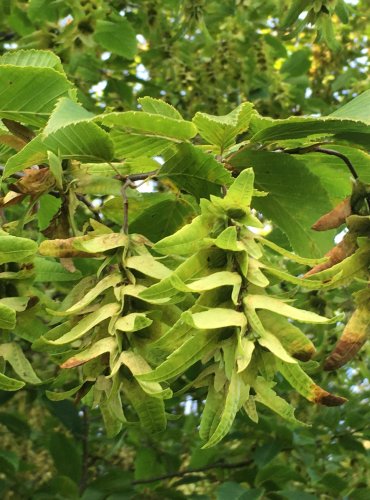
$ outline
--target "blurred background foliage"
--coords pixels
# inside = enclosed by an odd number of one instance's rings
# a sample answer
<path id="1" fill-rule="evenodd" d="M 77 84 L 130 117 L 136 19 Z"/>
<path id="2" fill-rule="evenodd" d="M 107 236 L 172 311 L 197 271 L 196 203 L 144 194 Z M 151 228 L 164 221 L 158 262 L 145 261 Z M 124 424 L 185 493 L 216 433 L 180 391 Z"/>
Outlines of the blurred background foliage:
<path id="1" fill-rule="evenodd" d="M 137 98 L 144 95 L 163 98 L 188 118 L 200 110 L 217 115 L 226 113 L 245 100 L 252 101 L 261 114 L 277 118 L 293 115 L 327 114 L 369 87 L 369 67 L 370 5 L 368 0 L 337 1 L 231 0 L 142 0 L 138 1 L 96 0 L 1 0 L 0 5 L 0 45 L 2 53 L 17 48 L 35 48 L 50 49 L 60 56 L 68 76 L 79 88 L 79 98 L 85 107 L 97 112 L 103 109 L 127 110 L 137 108 Z M 348 367 L 332 373 L 317 371 L 312 375 L 319 384 L 350 399 L 349 404 L 339 408 L 313 407 L 294 395 L 298 418 L 312 423 L 312 427 L 297 428 L 266 411 L 257 425 L 239 413 L 231 434 L 217 447 L 201 451 L 197 428 L 204 399 L 200 390 L 184 403 L 179 400 L 168 429 L 163 435 L 152 436 L 133 424 L 113 440 L 106 437 L 98 414 L 70 401 L 49 401 L 34 389 L 25 389 L 16 394 L 0 392 L 0 497 L 7 499 L 158 499 L 273 499 L 304 500 L 340 498 L 358 500 L 370 499 L 369 451 L 370 447 L 369 366 L 363 349 L 354 368 Z M 339 310 L 352 313 L 349 289 L 324 294 L 297 292 L 298 301 L 307 302 L 320 313 L 329 315 Z M 316 360 L 321 361 L 332 348 L 344 326 L 339 324 L 334 327 L 320 326 L 310 330 L 318 350 Z M 34 355 L 33 363 L 36 370 L 44 361 Z"/>

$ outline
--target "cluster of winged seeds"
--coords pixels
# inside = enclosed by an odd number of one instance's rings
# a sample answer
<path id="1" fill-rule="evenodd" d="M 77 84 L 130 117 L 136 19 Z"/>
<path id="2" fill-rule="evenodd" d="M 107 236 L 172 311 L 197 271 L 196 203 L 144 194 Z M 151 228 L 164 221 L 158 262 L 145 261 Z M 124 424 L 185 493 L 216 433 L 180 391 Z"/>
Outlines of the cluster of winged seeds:
<path id="1" fill-rule="evenodd" d="M 278 372 L 302 395 L 310 401 L 331 406 L 343 404 L 344 399 L 333 395 L 316 385 L 305 371 L 305 366 L 315 351 L 313 343 L 292 321 L 317 324 L 335 322 L 338 318 L 328 319 L 313 312 L 296 308 L 286 299 L 274 295 L 269 280 L 281 280 L 312 289 L 335 286 L 344 274 L 332 268 L 323 270 L 312 277 L 298 278 L 274 266 L 268 256 L 272 251 L 299 263 L 313 266 L 320 265 L 323 261 L 302 258 L 278 246 L 260 235 L 258 230 L 262 225 L 250 208 L 252 196 L 264 194 L 253 189 L 254 174 L 251 168 L 240 173 L 223 198 L 214 196 L 200 201 L 201 212 L 191 223 L 153 245 L 142 236 L 117 233 L 97 222 L 92 222 L 93 231 L 84 236 L 61 240 L 47 240 L 40 244 L 39 251 L 43 255 L 63 258 L 89 256 L 104 257 L 97 276 L 84 278 L 65 298 L 58 310 L 50 310 L 53 327 L 32 345 L 35 350 L 46 351 L 68 372 L 79 378 L 79 385 L 66 392 L 49 391 L 48 397 L 55 400 L 76 395 L 77 399 L 101 410 L 108 433 L 115 436 L 127 421 L 123 408 L 128 406 L 136 412 L 142 425 L 152 432 L 162 431 L 166 425 L 165 400 L 185 393 L 193 387 L 205 387 L 205 405 L 200 424 L 200 436 L 205 442 L 204 447 L 215 445 L 227 434 L 238 411 L 243 408 L 252 421 L 258 419 L 256 403 L 264 405 L 290 421 L 295 422 L 294 408 L 274 391 Z M 53 386 L 58 390 L 58 378 Z"/>

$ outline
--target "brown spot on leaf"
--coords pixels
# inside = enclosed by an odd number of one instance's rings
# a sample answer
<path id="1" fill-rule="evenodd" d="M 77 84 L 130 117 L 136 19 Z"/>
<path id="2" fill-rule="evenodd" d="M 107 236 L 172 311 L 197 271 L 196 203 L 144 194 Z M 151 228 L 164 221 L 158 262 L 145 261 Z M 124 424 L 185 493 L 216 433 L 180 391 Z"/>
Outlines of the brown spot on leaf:
<path id="1" fill-rule="evenodd" d="M 336 228 L 345 223 L 346 218 L 351 215 L 351 209 L 350 196 L 341 202 L 332 210 L 318 219 L 318 220 L 311 228 L 317 231 L 323 231 Z"/>

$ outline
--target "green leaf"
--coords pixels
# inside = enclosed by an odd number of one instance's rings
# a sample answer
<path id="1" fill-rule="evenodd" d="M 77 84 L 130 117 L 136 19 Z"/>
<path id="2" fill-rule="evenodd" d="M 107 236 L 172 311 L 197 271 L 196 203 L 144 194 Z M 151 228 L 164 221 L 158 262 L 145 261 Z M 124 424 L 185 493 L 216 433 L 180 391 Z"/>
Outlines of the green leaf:
<path id="1" fill-rule="evenodd" d="M 127 258 L 125 262 L 125 266 L 131 269 L 134 269 L 146 275 L 160 280 L 166 278 L 173 272 L 155 258 L 149 253 L 146 254 L 133 256 Z"/>
<path id="2" fill-rule="evenodd" d="M 234 326 L 245 327 L 247 323 L 245 315 L 232 309 L 220 308 L 213 308 L 206 311 L 195 313 L 186 312 L 182 316 L 183 320 L 190 323 L 193 326 L 198 329 L 203 330 L 222 328 L 230 326 Z"/>
<path id="3" fill-rule="evenodd" d="M 16 311 L 4 304 L 0 303 L 0 328 L 6 329 L 10 329 L 11 330 L 15 328 L 16 322 Z"/>
<path id="4" fill-rule="evenodd" d="M 133 59 L 137 51 L 137 47 L 136 34 L 132 26 L 128 20 L 123 18 L 118 21 L 112 22 L 100 19 L 97 20 L 94 36 L 95 41 L 101 45 L 106 50 L 123 57 L 126 59 Z"/>
<path id="5" fill-rule="evenodd" d="M 243 216 L 238 212 L 242 211 L 245 214 L 249 214 L 253 192 L 254 178 L 254 171 L 250 168 L 246 169 L 242 170 L 238 176 L 231 185 L 228 190 L 225 197 L 217 199 L 211 198 L 213 202 L 217 202 L 217 206 L 222 206 L 227 212 L 228 216 L 237 220 Z"/>
<path id="6" fill-rule="evenodd" d="M 290 422 L 302 425 L 306 425 L 301 422 L 295 418 L 294 413 L 295 409 L 287 402 L 276 394 L 276 393 L 272 388 L 276 384 L 273 382 L 264 380 L 262 377 L 257 377 L 254 382 L 253 386 L 256 392 L 256 396 L 255 400 L 263 404 L 272 410 L 286 420 Z"/>
<path id="7" fill-rule="evenodd" d="M 148 113 L 157 114 L 179 120 L 183 120 L 183 118 L 179 112 L 171 105 L 160 99 L 153 98 L 148 96 L 138 98 L 138 102 L 139 102 L 141 106 L 143 111 Z"/>
<path id="8" fill-rule="evenodd" d="M 328 116 L 343 119 L 357 120 L 370 125 L 369 112 L 370 114 L 370 89 L 362 93 L 346 104 L 339 108 Z"/>
<path id="9" fill-rule="evenodd" d="M 110 303 L 112 304 L 107 304 L 101 307 L 96 311 L 89 314 L 79 321 L 71 330 L 64 334 L 59 338 L 55 340 L 46 340 L 47 343 L 55 345 L 63 345 L 74 341 L 81 337 L 95 326 L 105 320 L 112 317 L 119 312 L 120 308 L 119 304 L 115 303 Z"/>
<path id="10" fill-rule="evenodd" d="M 314 345 L 302 331 L 286 319 L 279 314 L 268 311 L 259 311 L 258 315 L 265 329 L 269 331 L 278 338 L 285 349 L 294 357 L 303 361 L 310 359 L 315 352 L 315 349 Z"/>
<path id="11" fill-rule="evenodd" d="M 23 67 L 35 67 L 52 68 L 64 74 L 63 66 L 59 57 L 51 51 L 31 49 L 26 50 L 14 50 L 6 52 L 0 56 L 0 65 L 11 65 Z"/>
<path id="12" fill-rule="evenodd" d="M 194 253 L 203 248 L 210 246 L 212 242 L 206 240 L 212 227 L 206 219 L 202 216 L 198 216 L 193 219 L 193 221 L 180 229 L 175 233 L 162 239 L 155 244 L 153 248 L 156 252 L 166 255 L 174 254 L 179 255 L 185 255 Z"/>
<path id="13" fill-rule="evenodd" d="M 5 236 L 2 234 L 0 234 L 0 265 L 5 263 L 12 262 L 22 262 L 27 260 L 37 252 L 38 248 L 37 243 L 29 239 L 9 235 Z"/>
<path id="14" fill-rule="evenodd" d="M 149 434 L 155 434 L 162 431 L 166 428 L 166 419 L 163 401 L 160 399 L 147 395 L 136 381 L 125 380 L 123 387 L 123 389 L 138 415 L 142 426 Z"/>
<path id="15" fill-rule="evenodd" d="M 276 142 L 278 143 L 282 141 L 296 139 L 305 139 L 314 136 L 322 138 L 323 137 L 337 136 L 345 139 L 347 137 L 352 142 L 360 144 L 370 144 L 370 126 L 365 123 L 348 119 L 335 118 L 330 115 L 330 117 L 316 118 L 293 117 L 280 120 L 270 120 L 264 129 L 258 132 L 252 137 L 252 141 L 265 143 Z"/>
<path id="16" fill-rule="evenodd" d="M 44 194 L 39 200 L 39 209 L 37 213 L 38 223 L 39 230 L 42 231 L 46 229 L 49 225 L 54 216 L 57 214 L 61 206 L 61 199 L 56 197 L 49 194 Z"/>
<path id="17" fill-rule="evenodd" d="M 234 144 L 237 136 L 248 129 L 249 123 L 251 118 L 253 107 L 252 103 L 243 103 L 227 115 L 221 116 L 215 116 L 200 112 L 196 113 L 193 119 L 193 122 L 198 129 L 200 135 L 210 144 L 218 146 L 219 150 L 221 153 L 226 149 Z"/>
<path id="18" fill-rule="evenodd" d="M 81 272 L 77 270 L 74 272 L 70 272 L 66 269 L 60 263 L 48 258 L 36 257 L 34 260 L 34 267 L 35 273 L 34 282 L 63 282 L 73 281 L 81 279 Z"/>
<path id="19" fill-rule="evenodd" d="M 112 273 L 104 278 L 100 281 L 91 289 L 78 301 L 75 303 L 65 311 L 62 311 L 65 315 L 78 313 L 97 298 L 99 295 L 109 288 L 115 286 L 122 281 L 122 277 L 120 273 Z"/>
<path id="20" fill-rule="evenodd" d="M 43 132 L 43 143 L 46 148 L 62 158 L 79 160 L 85 162 L 97 162 L 110 161 L 113 156 L 113 144 L 108 134 L 97 125 L 91 121 L 94 116 L 79 105 L 68 98 L 64 98 L 59 100 Z"/>
<path id="21" fill-rule="evenodd" d="M 41 134 L 39 134 L 24 146 L 20 151 L 9 158 L 5 166 L 3 174 L 3 179 L 8 177 L 15 173 L 25 169 L 34 165 L 41 164 L 46 162 L 48 158 L 47 151 L 42 141 L 43 139 Z"/>
<path id="22" fill-rule="evenodd" d="M 262 335 L 258 339 L 259 344 L 267 349 L 279 358 L 288 363 L 297 363 L 297 361 L 289 355 L 285 348 L 282 345 L 277 337 L 271 333 L 265 330 L 258 331 Z"/>
<path id="23" fill-rule="evenodd" d="M 318 404 L 322 404 L 328 406 L 337 406 L 342 404 L 346 401 L 343 397 L 336 396 L 326 391 L 314 383 L 312 379 L 306 374 L 299 364 L 290 364 L 280 361 L 278 367 L 279 370 L 283 376 L 289 383 L 293 387 L 303 396 L 310 401 Z"/>
<path id="24" fill-rule="evenodd" d="M 91 360 L 96 358 L 107 352 L 112 353 L 117 349 L 117 343 L 115 339 L 111 337 L 107 337 L 99 340 L 87 348 L 69 358 L 60 365 L 63 369 L 73 368 L 82 364 L 86 363 Z"/>
<path id="25" fill-rule="evenodd" d="M 184 198 L 177 198 L 173 200 L 164 200 L 146 208 L 142 207 L 141 211 L 129 226 L 130 232 L 142 234 L 147 237 L 150 241 L 156 242 L 169 235 L 173 234 L 193 217 L 195 214 L 194 208 Z M 130 204 L 129 206 L 129 221 L 130 219 Z"/>
<path id="26" fill-rule="evenodd" d="M 52 111 L 56 102 L 60 97 L 68 95 L 72 85 L 67 80 L 65 76 L 54 69 L 47 67 L 25 67 L 9 65 L 5 65 L 1 67 L 0 78 L 0 86 L 3 90 L 0 97 L 0 117 L 5 118 L 39 127 L 44 125 Z"/>
<path id="27" fill-rule="evenodd" d="M 110 132 L 110 137 L 114 145 L 115 156 L 118 158 L 136 159 L 141 157 L 145 158 L 147 157 L 158 156 L 174 144 L 173 140 L 168 138 L 158 136 L 146 135 L 140 135 L 139 131 L 133 132 L 123 126 L 122 128 L 114 126 Z"/>
<path id="28" fill-rule="evenodd" d="M 285 61 L 281 68 L 281 73 L 289 77 L 289 78 L 294 77 L 300 76 L 308 71 L 311 65 L 310 58 L 311 52 L 307 49 L 301 49 L 296 51 L 287 59 Z"/>
<path id="29" fill-rule="evenodd" d="M 119 318 L 114 325 L 115 329 L 126 332 L 134 332 L 143 329 L 152 324 L 153 321 L 149 318 L 143 313 L 131 313 Z"/>
<path id="30" fill-rule="evenodd" d="M 20 346 L 16 343 L 12 342 L 13 343 L 5 343 L 0 346 L 0 354 L 12 367 L 14 371 L 21 379 L 30 384 L 37 384 L 41 383 L 41 381 L 34 371 L 30 363 L 25 356 Z"/>
<path id="31" fill-rule="evenodd" d="M 248 151 L 246 150 L 237 154 L 228 161 L 236 168 L 243 168 L 246 164 L 252 166 L 255 174 L 255 187 L 261 190 L 269 192 L 268 196 L 254 199 L 254 207 L 275 223 L 287 236 L 295 252 L 302 255 L 312 257 L 322 257 L 332 246 L 334 231 L 316 232 L 312 231 L 311 227 L 318 218 L 332 208 L 328 195 L 321 185 L 319 179 L 310 172 L 301 162 L 290 155 L 280 153 Z"/>
<path id="32" fill-rule="evenodd" d="M 160 177 L 167 177 L 176 184 L 179 188 L 184 190 L 196 197 L 197 199 L 204 198 L 209 198 L 210 194 L 220 195 L 220 186 L 231 184 L 231 176 L 224 166 L 215 160 L 214 157 L 189 144 L 183 144 L 177 147 L 177 152 L 162 167 L 160 173 Z"/>
<path id="33" fill-rule="evenodd" d="M 202 446 L 202 449 L 208 448 L 217 444 L 223 439 L 229 431 L 232 425 L 239 407 L 240 393 L 240 388 L 241 380 L 238 374 L 234 371 L 232 375 L 230 383 L 228 385 L 224 406 L 220 415 L 218 424 L 214 431 L 211 430 L 211 434 L 206 444 Z"/>
<path id="34" fill-rule="evenodd" d="M 137 111 L 128 111 L 126 112 L 112 112 L 95 118 L 96 121 L 102 122 L 103 125 L 117 128 L 118 127 L 125 131 L 139 133 L 152 136 L 165 138 L 177 141 L 185 141 L 190 139 L 195 136 L 197 131 L 195 126 L 190 122 L 157 114 Z"/>
<path id="35" fill-rule="evenodd" d="M 199 431 L 200 438 L 206 442 L 210 437 L 212 428 L 215 422 L 222 410 L 223 406 L 223 396 L 222 392 L 216 392 L 212 383 L 209 387 L 207 396 L 204 408 L 202 413 Z"/>
<path id="36" fill-rule="evenodd" d="M 80 451 L 77 448 L 74 441 L 60 432 L 55 432 L 50 435 L 49 449 L 57 470 L 60 474 L 68 477 L 77 483 L 80 478 L 82 467 L 82 459 Z"/>
<path id="37" fill-rule="evenodd" d="M 138 375 L 138 379 L 143 381 L 158 382 L 162 382 L 179 376 L 200 359 L 214 349 L 217 343 L 218 337 L 214 332 L 206 333 L 199 333 L 189 338 L 177 349 L 160 365 L 154 370 L 148 373 Z"/>
<path id="38" fill-rule="evenodd" d="M 8 377 L 0 372 L 0 390 L 7 391 L 16 391 L 20 389 L 25 386 L 25 382 L 20 381 L 13 378 Z"/>
<path id="39" fill-rule="evenodd" d="M 330 323 L 335 322 L 337 318 L 328 319 L 313 312 L 295 308 L 285 303 L 278 299 L 264 295 L 255 295 L 249 294 L 244 299 L 245 305 L 253 309 L 265 309 L 280 314 L 280 315 L 289 317 L 298 321 L 310 323 Z"/>

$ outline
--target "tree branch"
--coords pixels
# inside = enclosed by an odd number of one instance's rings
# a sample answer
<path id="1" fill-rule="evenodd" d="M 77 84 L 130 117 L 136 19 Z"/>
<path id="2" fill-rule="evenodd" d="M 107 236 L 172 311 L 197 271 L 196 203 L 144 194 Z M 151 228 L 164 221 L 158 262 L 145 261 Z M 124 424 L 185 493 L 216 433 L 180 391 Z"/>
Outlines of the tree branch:
<path id="1" fill-rule="evenodd" d="M 188 474 L 203 472 L 214 469 L 231 469 L 247 467 L 254 461 L 251 458 L 246 460 L 234 463 L 225 463 L 221 462 L 207 465 L 203 467 L 187 469 L 173 473 L 165 474 L 164 475 L 146 479 L 132 481 L 132 485 L 139 484 L 145 484 L 177 477 L 182 477 Z"/>

